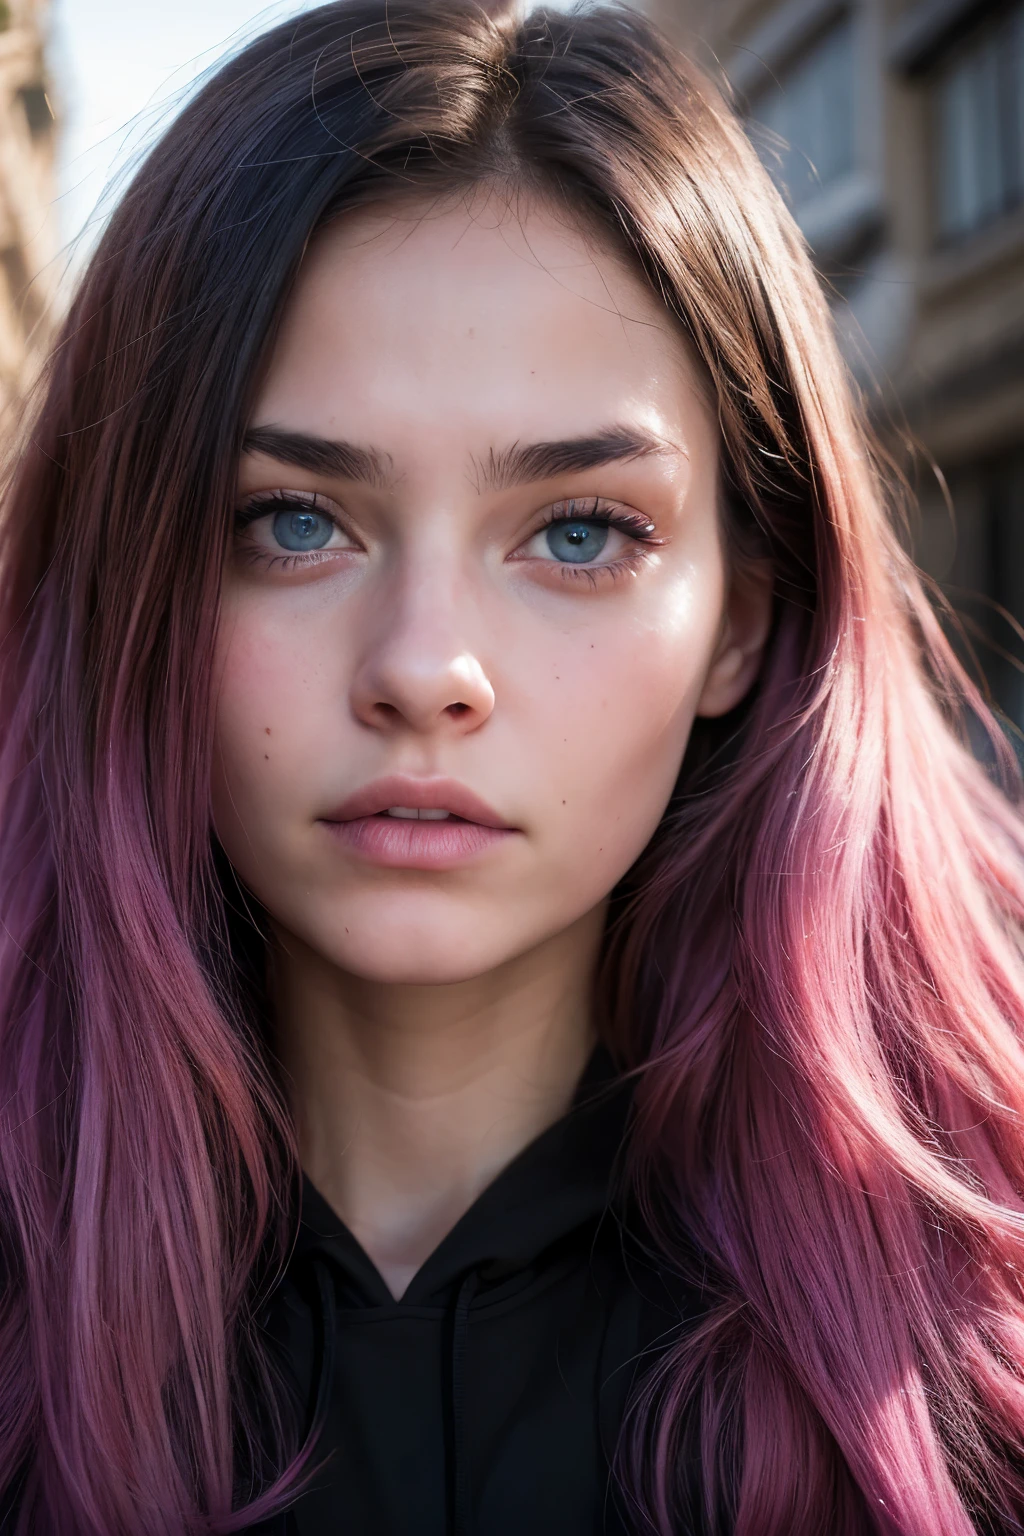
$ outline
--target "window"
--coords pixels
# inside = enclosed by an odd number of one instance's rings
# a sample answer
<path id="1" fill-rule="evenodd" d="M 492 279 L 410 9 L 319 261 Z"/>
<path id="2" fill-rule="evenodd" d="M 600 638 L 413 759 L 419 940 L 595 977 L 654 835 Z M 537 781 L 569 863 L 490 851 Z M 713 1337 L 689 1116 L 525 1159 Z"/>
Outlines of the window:
<path id="1" fill-rule="evenodd" d="M 1024 5 L 1018 5 L 963 46 L 935 78 L 935 102 L 938 233 L 942 239 L 954 239 L 982 227 L 1024 199 Z"/>
<path id="2" fill-rule="evenodd" d="M 949 471 L 948 481 L 955 512 L 955 556 L 931 572 L 939 577 L 964 626 L 975 660 L 967 662 L 972 673 L 980 662 L 998 706 L 1019 729 L 1024 729 L 1024 626 L 1024 454 L 1019 450 L 1002 457 Z M 1024 739 L 1014 737 L 1015 743 L 1024 760 Z M 928 569 L 927 550 L 920 549 L 919 556 Z M 945 515 L 937 523 L 945 523 L 947 534 L 953 532 Z M 955 631 L 951 637 L 959 650 L 962 645 Z"/>
<path id="3" fill-rule="evenodd" d="M 847 15 L 824 31 L 780 73 L 778 82 L 761 93 L 752 103 L 750 115 L 754 129 L 752 135 L 770 173 L 778 181 L 797 210 L 830 185 L 855 169 L 853 27 Z"/>
<path id="4" fill-rule="evenodd" d="M 1024 619 L 1024 457 L 1019 453 L 992 466 L 985 478 L 985 508 L 988 526 L 989 585 L 991 597 L 1000 610 L 1019 626 Z M 988 620 L 996 651 L 988 664 L 994 692 L 1002 706 L 1018 726 L 1024 726 L 1024 659 L 1020 635 L 999 611 L 994 611 Z"/>

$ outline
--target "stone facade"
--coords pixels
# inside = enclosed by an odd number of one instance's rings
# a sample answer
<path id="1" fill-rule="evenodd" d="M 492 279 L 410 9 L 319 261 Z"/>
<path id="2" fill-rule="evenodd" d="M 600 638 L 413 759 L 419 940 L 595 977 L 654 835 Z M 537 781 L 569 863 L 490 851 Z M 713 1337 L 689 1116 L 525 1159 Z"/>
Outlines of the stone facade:
<path id="1" fill-rule="evenodd" d="M 47 343 L 55 281 L 54 157 L 56 136 L 53 91 L 46 69 L 47 6 L 44 0 L 0 0 L 0 435 L 5 437 L 24 391 L 37 369 Z"/>
<path id="2" fill-rule="evenodd" d="M 916 443 L 914 473 L 921 503 L 918 557 L 946 589 L 981 642 L 978 649 L 1000 703 L 1024 725 L 1024 647 L 1009 618 L 1024 622 L 1024 0 L 651 0 L 648 9 L 732 86 L 763 156 L 785 188 L 820 268 L 832 286 L 835 312 L 845 350 L 884 436 Z"/>

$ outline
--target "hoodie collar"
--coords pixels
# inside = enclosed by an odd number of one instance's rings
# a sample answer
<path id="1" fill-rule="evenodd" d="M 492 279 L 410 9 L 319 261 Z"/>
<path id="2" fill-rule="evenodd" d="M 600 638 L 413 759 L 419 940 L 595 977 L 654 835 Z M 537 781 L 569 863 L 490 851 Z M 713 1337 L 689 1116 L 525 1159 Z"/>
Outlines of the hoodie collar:
<path id="1" fill-rule="evenodd" d="M 346 1279 L 361 1305 L 444 1305 L 471 1270 L 485 1283 L 495 1283 L 531 1267 L 546 1251 L 583 1229 L 594 1227 L 613 1201 L 616 1169 L 632 1100 L 632 1081 L 619 1078 L 607 1049 L 600 1045 L 592 1053 L 568 1112 L 522 1150 L 478 1197 L 415 1274 L 399 1303 L 395 1302 L 375 1266 L 337 1214 L 304 1175 L 301 1190 L 301 1224 L 290 1267 L 303 1266 L 316 1256 L 325 1259 Z"/>

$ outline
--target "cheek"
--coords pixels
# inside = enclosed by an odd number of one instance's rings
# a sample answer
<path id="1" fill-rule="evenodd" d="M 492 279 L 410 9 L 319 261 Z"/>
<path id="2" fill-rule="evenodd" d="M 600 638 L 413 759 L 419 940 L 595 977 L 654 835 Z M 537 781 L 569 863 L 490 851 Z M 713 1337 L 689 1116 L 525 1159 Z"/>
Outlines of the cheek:
<path id="1" fill-rule="evenodd" d="M 650 596 L 642 614 L 633 609 L 621 624 L 603 624 L 554 663 L 544 690 L 545 734 L 552 744 L 549 760 L 565 797 L 566 831 L 599 857 L 600 873 L 610 888 L 641 852 L 657 826 L 673 790 L 716 641 L 720 612 L 720 587 L 713 570 L 699 581 L 688 571 Z"/>
<path id="2" fill-rule="evenodd" d="M 291 784 L 294 792 L 297 766 L 315 751 L 315 721 L 325 718 L 316 701 L 316 688 L 323 685 L 320 665 L 312 659 L 317 649 L 295 643 L 302 629 L 294 624 L 278 635 L 260 614 L 244 605 L 225 606 L 215 651 L 214 759 L 212 809 L 215 830 L 231 856 L 235 843 L 250 844 L 272 835 Z"/>

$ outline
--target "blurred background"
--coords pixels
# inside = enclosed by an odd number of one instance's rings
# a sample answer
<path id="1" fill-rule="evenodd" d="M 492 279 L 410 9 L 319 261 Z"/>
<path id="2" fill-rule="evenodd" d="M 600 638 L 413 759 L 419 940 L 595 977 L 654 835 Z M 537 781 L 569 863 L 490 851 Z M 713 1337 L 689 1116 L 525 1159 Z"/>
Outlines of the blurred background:
<path id="1" fill-rule="evenodd" d="M 763 160 L 784 189 L 829 287 L 842 343 L 880 433 L 905 468 L 920 502 L 914 552 L 955 606 L 1000 707 L 1018 727 L 1024 725 L 1024 647 L 1019 626 L 1024 617 L 1024 0 L 651 0 L 650 9 L 729 82 Z"/>
<path id="2" fill-rule="evenodd" d="M 1024 727 L 1024 337 L 1024 0 L 645 0 L 645 8 L 699 57 L 732 92 L 760 154 L 788 198 L 827 284 L 844 350 L 881 434 L 907 470 L 920 502 L 915 553 L 961 614 L 1000 708 Z M 48 335 L 123 178 L 203 73 L 223 52 L 273 22 L 309 5 L 230 0 L 0 0 L 0 437 L 47 344 Z"/>

